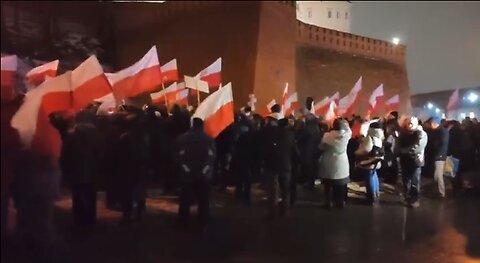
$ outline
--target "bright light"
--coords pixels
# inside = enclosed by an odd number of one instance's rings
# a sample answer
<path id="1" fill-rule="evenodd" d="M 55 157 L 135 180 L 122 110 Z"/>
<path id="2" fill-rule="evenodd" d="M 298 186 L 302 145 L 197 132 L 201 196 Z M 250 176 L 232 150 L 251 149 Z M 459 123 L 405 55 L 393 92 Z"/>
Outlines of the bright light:
<path id="1" fill-rule="evenodd" d="M 433 108 L 433 104 L 429 102 L 427 105 L 428 110 L 429 109 L 432 109 Z"/>
<path id="2" fill-rule="evenodd" d="M 467 98 L 471 103 L 473 103 L 477 101 L 478 97 L 478 95 L 474 93 L 470 93 Z"/>
<path id="3" fill-rule="evenodd" d="M 398 45 L 400 41 L 400 39 L 396 37 L 394 37 L 392 41 L 394 43 L 392 44 Z"/>
<path id="4" fill-rule="evenodd" d="M 475 118 L 475 116 L 474 112 L 470 112 L 469 115 L 470 118 Z"/>
<path id="5" fill-rule="evenodd" d="M 465 119 L 466 117 L 466 113 L 461 113 L 460 115 L 460 119 Z"/>
<path id="6" fill-rule="evenodd" d="M 444 113 L 442 113 L 442 119 L 446 119 L 446 114 Z"/>
<path id="7" fill-rule="evenodd" d="M 436 108 L 435 111 L 437 114 L 440 113 L 440 109 L 438 108 Z"/>

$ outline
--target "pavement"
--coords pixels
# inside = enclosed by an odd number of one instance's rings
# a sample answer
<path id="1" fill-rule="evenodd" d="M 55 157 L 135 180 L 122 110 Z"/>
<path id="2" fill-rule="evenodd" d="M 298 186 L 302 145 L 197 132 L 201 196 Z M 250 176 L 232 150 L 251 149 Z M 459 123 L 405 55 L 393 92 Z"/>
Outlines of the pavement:
<path id="1" fill-rule="evenodd" d="M 287 218 L 266 221 L 266 204 L 264 191 L 258 185 L 253 192 L 253 203 L 249 206 L 235 202 L 231 188 L 221 192 L 215 192 L 212 204 L 212 216 L 209 226 L 205 229 L 197 228 L 194 219 L 188 229 L 177 229 L 174 223 L 178 207 L 176 197 L 162 196 L 155 189 L 150 190 L 147 202 L 147 213 L 142 221 L 126 225 L 120 224 L 121 213 L 105 209 L 104 195 L 99 193 L 97 225 L 79 228 L 73 225 L 69 195 L 55 203 L 55 228 L 57 240 L 51 248 L 34 256 L 26 249 L 11 245 L 2 251 L 2 262 L 37 262 L 88 263 L 105 262 L 120 263 L 133 262 L 137 263 L 164 262 L 266 262 L 332 262 L 443 263 L 461 263 L 480 262 L 480 200 L 478 196 L 463 195 L 459 197 L 442 200 L 435 197 L 432 182 L 426 180 L 420 208 L 410 209 L 401 204 L 401 197 L 395 186 L 382 185 L 381 206 L 373 207 L 364 204 L 364 187 L 355 183 L 349 185 L 349 202 L 345 209 L 322 210 L 323 196 L 320 186 L 314 191 L 299 189 L 299 201 Z"/>

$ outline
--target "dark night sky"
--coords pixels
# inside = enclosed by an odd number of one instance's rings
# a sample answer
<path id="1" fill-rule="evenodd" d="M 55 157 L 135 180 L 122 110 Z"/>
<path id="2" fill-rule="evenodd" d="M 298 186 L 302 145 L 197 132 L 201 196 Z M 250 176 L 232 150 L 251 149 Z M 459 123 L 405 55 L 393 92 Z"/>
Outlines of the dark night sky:
<path id="1" fill-rule="evenodd" d="M 399 37 L 401 43 L 407 45 L 407 68 L 412 94 L 461 88 L 480 86 L 480 2 L 352 2 L 352 33 L 385 40 L 391 41 L 393 37 Z"/>

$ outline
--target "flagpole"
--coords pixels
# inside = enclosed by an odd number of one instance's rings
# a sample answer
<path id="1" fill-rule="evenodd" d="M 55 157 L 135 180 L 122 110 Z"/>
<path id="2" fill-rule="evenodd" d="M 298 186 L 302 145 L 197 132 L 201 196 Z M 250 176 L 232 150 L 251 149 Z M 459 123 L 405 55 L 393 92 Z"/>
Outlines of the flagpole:
<path id="1" fill-rule="evenodd" d="M 198 91 L 197 89 L 197 108 L 200 104 L 200 94 L 199 96 L 200 92 L 199 89 Z"/>
<path id="2" fill-rule="evenodd" d="M 163 95 L 164 96 L 165 102 L 167 108 L 168 110 L 168 103 L 165 91 Z M 161 85 L 162 85 L 162 89 L 164 92 L 165 88 L 163 81 Z"/>

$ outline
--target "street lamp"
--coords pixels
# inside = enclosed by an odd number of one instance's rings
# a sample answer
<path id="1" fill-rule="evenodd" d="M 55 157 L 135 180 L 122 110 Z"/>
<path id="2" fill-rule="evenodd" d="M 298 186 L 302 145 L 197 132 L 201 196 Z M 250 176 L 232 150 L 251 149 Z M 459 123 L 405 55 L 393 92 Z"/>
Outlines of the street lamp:
<path id="1" fill-rule="evenodd" d="M 473 103 L 477 101 L 478 97 L 478 95 L 472 92 L 472 93 L 469 94 L 467 98 L 471 103 Z"/>

